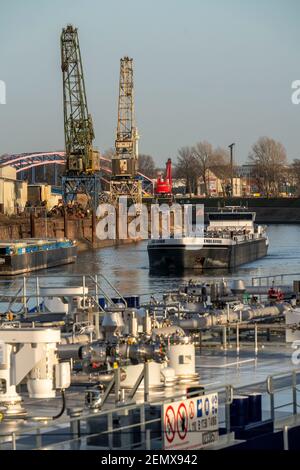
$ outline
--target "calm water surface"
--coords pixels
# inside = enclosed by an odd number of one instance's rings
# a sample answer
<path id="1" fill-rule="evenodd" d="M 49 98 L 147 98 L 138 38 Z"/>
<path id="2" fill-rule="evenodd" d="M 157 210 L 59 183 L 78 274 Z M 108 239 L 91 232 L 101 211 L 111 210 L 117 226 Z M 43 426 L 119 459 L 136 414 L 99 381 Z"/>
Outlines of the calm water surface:
<path id="1" fill-rule="evenodd" d="M 243 278 L 294 272 L 300 272 L 300 225 L 273 225 L 268 228 L 270 243 L 268 255 L 263 259 L 244 265 L 233 272 L 221 275 L 211 274 L 200 275 L 193 272 L 178 275 L 174 274 L 168 276 L 150 275 L 148 267 L 147 242 L 85 252 L 79 254 L 76 264 L 49 269 L 46 274 L 56 274 L 60 275 L 76 273 L 83 274 L 93 274 L 102 273 L 124 294 L 139 294 L 158 293 L 171 288 L 175 288 L 182 280 L 197 279 L 202 279 L 210 277 Z M 40 274 L 46 273 L 40 270 Z"/>

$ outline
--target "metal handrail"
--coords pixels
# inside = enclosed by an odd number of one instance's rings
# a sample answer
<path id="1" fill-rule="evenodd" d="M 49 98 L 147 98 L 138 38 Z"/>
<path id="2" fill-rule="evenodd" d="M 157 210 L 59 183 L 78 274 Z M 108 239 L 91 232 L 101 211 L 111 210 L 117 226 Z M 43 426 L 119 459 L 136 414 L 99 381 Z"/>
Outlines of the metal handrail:
<path id="1" fill-rule="evenodd" d="M 295 369 L 285 373 L 276 373 L 271 375 L 267 377 L 266 384 L 266 388 L 267 392 L 270 397 L 270 407 L 271 419 L 275 422 L 275 414 L 276 410 L 277 410 L 291 406 L 293 406 L 293 413 L 294 417 L 297 413 L 297 411 L 300 406 L 297 401 L 297 374 L 300 374 L 300 369 Z M 275 390 L 273 380 L 277 378 L 286 378 L 290 377 L 292 378 L 291 390 L 292 389 L 293 398 L 292 402 L 286 403 L 282 405 L 275 406 L 275 395 L 276 391 L 285 390 L 288 386 L 281 388 L 283 389 Z"/>
<path id="2" fill-rule="evenodd" d="M 109 296 L 106 293 L 101 286 L 96 278 L 94 278 L 90 275 L 87 277 L 90 278 L 95 284 L 100 291 L 103 296 L 110 306 L 111 304 L 112 306 L 113 302 Z M 98 275 L 97 276 L 98 278 Z"/>
<path id="3" fill-rule="evenodd" d="M 254 282 L 257 281 L 259 281 L 259 285 L 261 285 L 261 281 L 264 280 L 268 281 L 267 282 L 266 286 L 270 286 L 270 285 L 269 281 L 271 280 L 275 281 L 275 279 L 280 279 L 282 282 L 284 278 L 289 277 L 300 276 L 300 273 L 296 272 L 298 273 L 283 273 L 271 275 L 257 276 L 255 276 L 251 278 L 252 284 L 254 287 Z"/>
<path id="4" fill-rule="evenodd" d="M 284 407 L 293 405 L 293 410 L 292 415 L 297 414 L 297 410 L 299 406 L 297 402 L 297 375 L 300 374 L 300 369 L 296 369 L 288 372 L 281 372 L 268 376 L 266 380 L 251 384 L 247 387 L 237 387 L 236 390 L 251 388 L 256 385 L 265 385 L 264 392 L 270 396 L 271 412 L 271 417 L 275 420 L 275 410 Z M 91 413 L 83 414 L 78 417 L 71 417 L 67 420 L 63 421 L 59 421 L 59 425 L 76 423 L 100 416 L 111 416 L 116 413 L 123 411 L 127 413 L 134 410 L 144 408 L 150 404 L 145 402 L 143 403 L 125 403 L 121 406 L 115 406 L 114 408 Z M 232 385 L 226 385 L 213 390 L 226 398 L 222 403 L 225 407 L 225 426 L 228 434 L 230 431 L 230 418 L 229 407 L 233 400 L 234 388 Z M 293 402 L 275 407 L 274 398 L 275 393 L 285 390 L 290 387 L 293 392 Z M 31 428 L 26 428 L 26 435 L 36 433 L 39 443 L 41 438 L 41 432 L 55 428 L 55 426 L 48 427 L 48 423 L 39 423 L 39 425 Z M 165 403 L 172 402 L 182 399 L 182 390 L 169 397 L 160 398 L 151 402 L 151 406 L 161 406 Z M 8 442 L 11 441 L 13 450 L 17 448 L 17 436 L 24 437 L 25 433 L 21 430 L 4 434 L 0 434 L 0 437 L 6 437 Z M 293 380 L 292 385 L 283 385 L 275 390 L 273 380 L 277 378 L 286 378 L 291 376 Z M 134 425 L 144 427 L 149 421 L 142 419 Z M 109 429 L 103 433 L 109 434 L 120 431 L 121 428 Z M 189 397 L 198 396 L 200 391 L 189 392 Z M 80 437 L 63 442 L 77 442 L 81 439 Z M 56 445 L 61 445 L 64 443 L 60 442 Z M 89 434 L 88 437 L 94 437 Z M 134 427 L 132 424 L 128 426 Z M 145 413 L 142 414 L 145 418 Z M 209 393 L 209 389 L 206 391 Z"/>
<path id="5" fill-rule="evenodd" d="M 70 445 L 75 444 L 81 441 L 107 435 L 108 434 L 112 434 L 112 430 L 106 430 L 99 433 L 89 434 L 68 440 L 56 443 L 42 447 L 38 448 L 38 450 L 48 450 L 65 445 Z M 119 432 L 122 431 L 126 430 L 130 430 L 134 428 L 139 428 L 141 425 L 141 423 L 135 423 L 133 424 L 127 425 L 116 428 L 115 431 Z M 154 423 L 161 422 L 161 418 L 154 418 L 156 419 L 152 419 L 145 421 L 145 425 L 153 424 Z M 142 432 L 141 433 L 141 434 L 145 433 L 145 435 L 147 431 L 146 430 Z M 141 441 L 140 443 L 136 443 L 136 445 L 141 444 L 143 443 Z M 157 439 L 161 441 L 161 438 Z"/>
<path id="6" fill-rule="evenodd" d="M 39 276 L 27 278 L 26 275 L 15 281 L 10 287 L 10 291 L 16 287 L 17 290 L 10 293 L 6 292 L 0 293 L 0 301 L 3 301 L 10 296 L 8 309 L 11 309 L 15 303 L 23 303 L 21 310 L 14 313 L 20 313 L 23 307 L 23 309 L 26 314 L 28 301 L 33 298 L 37 298 L 37 308 L 39 312 L 40 286 L 40 279 L 57 279 L 57 275 L 39 275 Z M 91 275 L 76 275 L 78 274 L 64 276 L 64 279 L 68 280 L 79 279 L 82 286 L 82 293 L 80 294 L 83 298 L 83 303 L 85 307 L 86 295 L 85 289 L 86 285 L 86 280 L 90 280 L 92 283 L 91 293 L 90 291 L 89 296 L 98 306 L 99 300 L 97 295 L 98 289 L 109 305 L 113 305 L 113 301 L 102 286 L 98 281 L 98 277 L 102 278 L 117 297 L 119 297 L 127 309 L 127 302 L 124 297 L 115 286 L 111 283 L 107 277 L 100 273 L 94 277 Z M 4 280 L 0 280 L 0 290 L 2 285 Z M 99 307 L 100 311 L 104 311 L 100 305 Z M 7 281 L 5 281 L 5 287 L 7 287 Z"/>
<path id="7" fill-rule="evenodd" d="M 109 286 L 116 294 L 119 298 L 121 298 L 124 303 L 127 309 L 127 302 L 123 296 L 119 291 L 108 279 L 108 278 L 101 273 L 100 273 L 96 276 L 100 276 Z M 92 280 L 94 280 L 93 277 Z"/>
<path id="8" fill-rule="evenodd" d="M 146 405 L 146 403 L 132 403 L 126 404 L 125 402 L 123 406 L 117 406 L 113 408 L 108 409 L 90 413 L 80 415 L 80 417 L 71 417 L 67 420 L 63 422 L 63 424 L 69 424 L 78 422 L 78 420 L 84 420 L 92 418 L 96 416 L 105 416 L 113 414 L 122 410 L 132 411 Z M 164 404 L 164 403 L 176 401 L 182 398 L 182 392 L 177 392 L 179 393 L 172 396 L 164 398 L 160 400 L 151 402 L 151 406 L 159 406 Z M 26 435 L 30 435 L 38 430 L 48 429 L 50 420 L 38 424 L 38 426 L 29 427 L 26 429 Z M 0 434 L 0 438 L 11 437 L 13 433 L 15 436 L 20 435 L 20 437 L 25 435 L 22 430 L 18 431 L 18 430 L 10 433 Z M 190 397 L 198 396 L 200 391 L 198 391 L 188 393 Z M 220 387 L 218 391 L 224 391 L 224 387 Z M 62 424 L 61 420 L 57 423 Z M 55 426 L 51 426 L 52 429 Z"/>
<path id="9" fill-rule="evenodd" d="M 182 398 L 182 391 L 179 391 L 178 394 L 175 394 L 170 397 L 166 397 L 150 403 L 156 405 L 161 405 L 167 402 L 174 401 L 178 399 Z M 267 379 L 275 377 L 286 377 L 291 376 L 294 371 L 296 374 L 300 374 L 300 369 L 296 369 L 291 372 L 283 372 L 270 375 Z M 231 387 L 232 391 L 234 391 L 234 386 L 230 385 L 224 385 L 213 390 L 217 393 L 225 392 L 226 387 Z M 117 408 L 106 410 L 101 410 L 98 414 L 105 415 L 109 414 L 112 412 L 120 411 L 120 407 L 115 407 Z M 237 389 L 253 387 L 253 386 L 266 384 L 266 381 L 262 380 L 251 384 L 245 387 L 237 387 Z M 136 408 L 141 406 L 141 404 L 131 403 L 127 406 L 128 410 L 132 410 Z M 197 396 L 199 395 L 199 391 L 192 392 L 188 392 L 190 397 Z M 82 418 L 89 418 L 95 416 L 95 412 L 86 415 L 82 415 Z M 41 423 L 39 427 L 42 428 L 48 426 L 48 423 Z M 76 421 L 79 418 L 69 418 L 68 422 Z M 285 390 L 289 386 L 284 386 L 277 390 L 278 391 Z M 27 428 L 28 431 L 37 429 L 37 427 L 32 427 L 31 429 Z M 268 391 L 266 387 L 266 393 Z M 209 389 L 206 391 L 210 391 Z M 0 437 L 4 435 L 0 435 Z"/>

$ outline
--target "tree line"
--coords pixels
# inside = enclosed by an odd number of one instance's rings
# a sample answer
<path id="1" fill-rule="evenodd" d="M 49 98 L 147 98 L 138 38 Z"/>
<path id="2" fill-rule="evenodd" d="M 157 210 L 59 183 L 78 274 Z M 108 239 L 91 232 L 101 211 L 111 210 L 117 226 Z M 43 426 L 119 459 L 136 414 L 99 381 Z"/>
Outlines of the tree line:
<path id="1" fill-rule="evenodd" d="M 289 165 L 285 148 L 282 143 L 268 137 L 262 137 L 252 146 L 247 163 L 251 164 L 252 168 L 250 176 L 251 180 L 255 185 L 259 193 L 266 197 L 277 196 L 282 192 L 282 187 L 296 187 L 296 195 L 300 196 L 300 158 L 295 158 Z M 233 166 L 233 173 L 231 167 L 229 150 L 221 147 L 214 148 L 208 141 L 201 141 L 192 146 L 186 146 L 179 149 L 173 161 L 173 178 L 183 179 L 187 193 L 196 193 L 200 177 L 205 195 L 210 195 L 209 180 L 209 169 L 221 182 L 224 197 L 232 176 L 238 176 L 237 168 Z M 159 171 L 165 173 L 165 168 L 157 168 L 153 156 L 145 154 L 139 154 L 139 171 L 150 178 L 156 178 Z M 36 168 L 35 175 L 36 181 L 44 181 L 54 185 L 55 170 L 54 166 Z M 110 161 L 114 153 L 114 149 L 110 148 L 102 154 Z M 60 166 L 56 169 L 59 183 L 65 170 L 64 166 Z M 27 177 L 31 183 L 31 172 L 27 171 Z"/>
<path id="2" fill-rule="evenodd" d="M 247 163 L 252 165 L 251 172 L 249 176 L 259 192 L 266 197 L 277 196 L 282 192 L 282 188 L 287 185 L 296 187 L 297 195 L 300 195 L 300 158 L 295 158 L 292 163 L 288 165 L 288 162 L 286 150 L 282 143 L 268 137 L 261 137 L 253 145 L 249 154 Z M 210 196 L 209 179 L 209 169 L 222 183 L 222 189 L 225 196 L 226 194 L 226 188 L 230 182 L 232 176 L 234 177 L 238 176 L 237 168 L 233 166 L 233 173 L 231 167 L 229 150 L 221 147 L 213 148 L 212 144 L 206 141 L 201 141 L 192 146 L 186 146 L 179 149 L 176 158 L 172 160 L 174 161 L 173 177 L 184 180 L 187 193 L 196 193 L 199 179 L 200 178 L 202 182 L 205 194 Z M 157 168 L 152 156 L 143 154 L 139 156 L 139 171 L 147 176 L 151 178 L 155 178 L 159 170 L 164 171 Z"/>
<path id="3" fill-rule="evenodd" d="M 296 187 L 296 195 L 300 195 L 300 159 L 296 158 L 289 165 L 286 150 L 282 143 L 268 137 L 261 137 L 252 147 L 252 149 L 249 155 L 249 162 L 253 164 L 252 177 L 256 183 L 258 189 L 260 193 L 267 197 L 277 196 L 286 188 L 285 192 L 289 192 L 286 187 Z"/>

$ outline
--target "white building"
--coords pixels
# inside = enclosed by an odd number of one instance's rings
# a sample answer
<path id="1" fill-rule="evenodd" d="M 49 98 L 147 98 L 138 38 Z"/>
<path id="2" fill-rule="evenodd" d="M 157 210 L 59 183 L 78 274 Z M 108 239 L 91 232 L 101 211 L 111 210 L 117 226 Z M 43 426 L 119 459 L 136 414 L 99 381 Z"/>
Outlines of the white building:
<path id="1" fill-rule="evenodd" d="M 7 167 L 0 168 L 0 213 L 10 215 L 18 212 L 18 208 L 22 210 L 25 206 L 27 199 L 28 192 L 27 191 L 27 182 L 18 180 L 17 179 L 16 169 L 10 166 L 5 166 Z"/>

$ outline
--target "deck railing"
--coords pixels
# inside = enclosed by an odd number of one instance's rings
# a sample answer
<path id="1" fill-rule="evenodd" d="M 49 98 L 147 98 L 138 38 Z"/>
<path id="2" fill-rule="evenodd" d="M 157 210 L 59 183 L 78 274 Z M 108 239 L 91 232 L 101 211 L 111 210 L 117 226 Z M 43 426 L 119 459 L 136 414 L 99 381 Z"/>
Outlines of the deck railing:
<path id="1" fill-rule="evenodd" d="M 138 403 L 121 403 L 108 409 L 86 414 L 81 410 L 70 411 L 68 420 L 60 421 L 58 426 L 47 423 L 38 424 L 34 427 L 8 433 L 0 433 L 0 449 L 24 449 L 26 445 L 26 437 L 34 440 L 27 448 L 48 450 L 61 449 L 86 449 L 93 448 L 110 450 L 115 449 L 137 448 L 148 450 L 162 448 L 162 436 L 157 429 L 153 431 L 149 426 L 161 423 L 161 416 L 146 418 L 149 407 L 160 409 L 164 403 L 170 403 L 184 398 L 183 392 L 177 390 L 171 397 Z M 299 407 L 298 396 L 299 391 L 298 387 L 300 380 L 300 369 L 287 372 L 278 373 L 268 376 L 266 380 L 248 386 L 238 387 L 227 385 L 212 390 L 208 389 L 204 392 L 213 392 L 219 394 L 219 427 L 225 431 L 225 438 L 229 444 L 234 442 L 234 435 L 231 428 L 230 417 L 230 407 L 235 394 L 246 394 L 254 391 L 259 391 L 265 399 L 264 407 L 269 401 L 269 406 L 263 411 L 268 414 L 263 419 L 273 420 L 275 429 L 281 417 L 277 413 L 285 408 L 285 419 L 297 416 Z M 91 424 L 100 418 L 105 419 L 107 424 L 106 429 L 95 433 L 88 431 Z M 129 417 L 134 412 L 138 415 L 138 419 L 133 422 L 124 420 L 125 424 L 115 426 L 117 416 Z M 288 439 L 287 426 L 282 425 L 285 448 L 288 448 Z M 199 391 L 189 393 L 185 397 L 190 398 L 200 395 Z M 283 398 L 289 391 L 291 398 Z M 46 441 L 51 438 L 51 444 L 46 444 Z M 280 403 L 275 402 L 280 396 Z M 117 438 L 120 444 L 116 444 Z"/>

